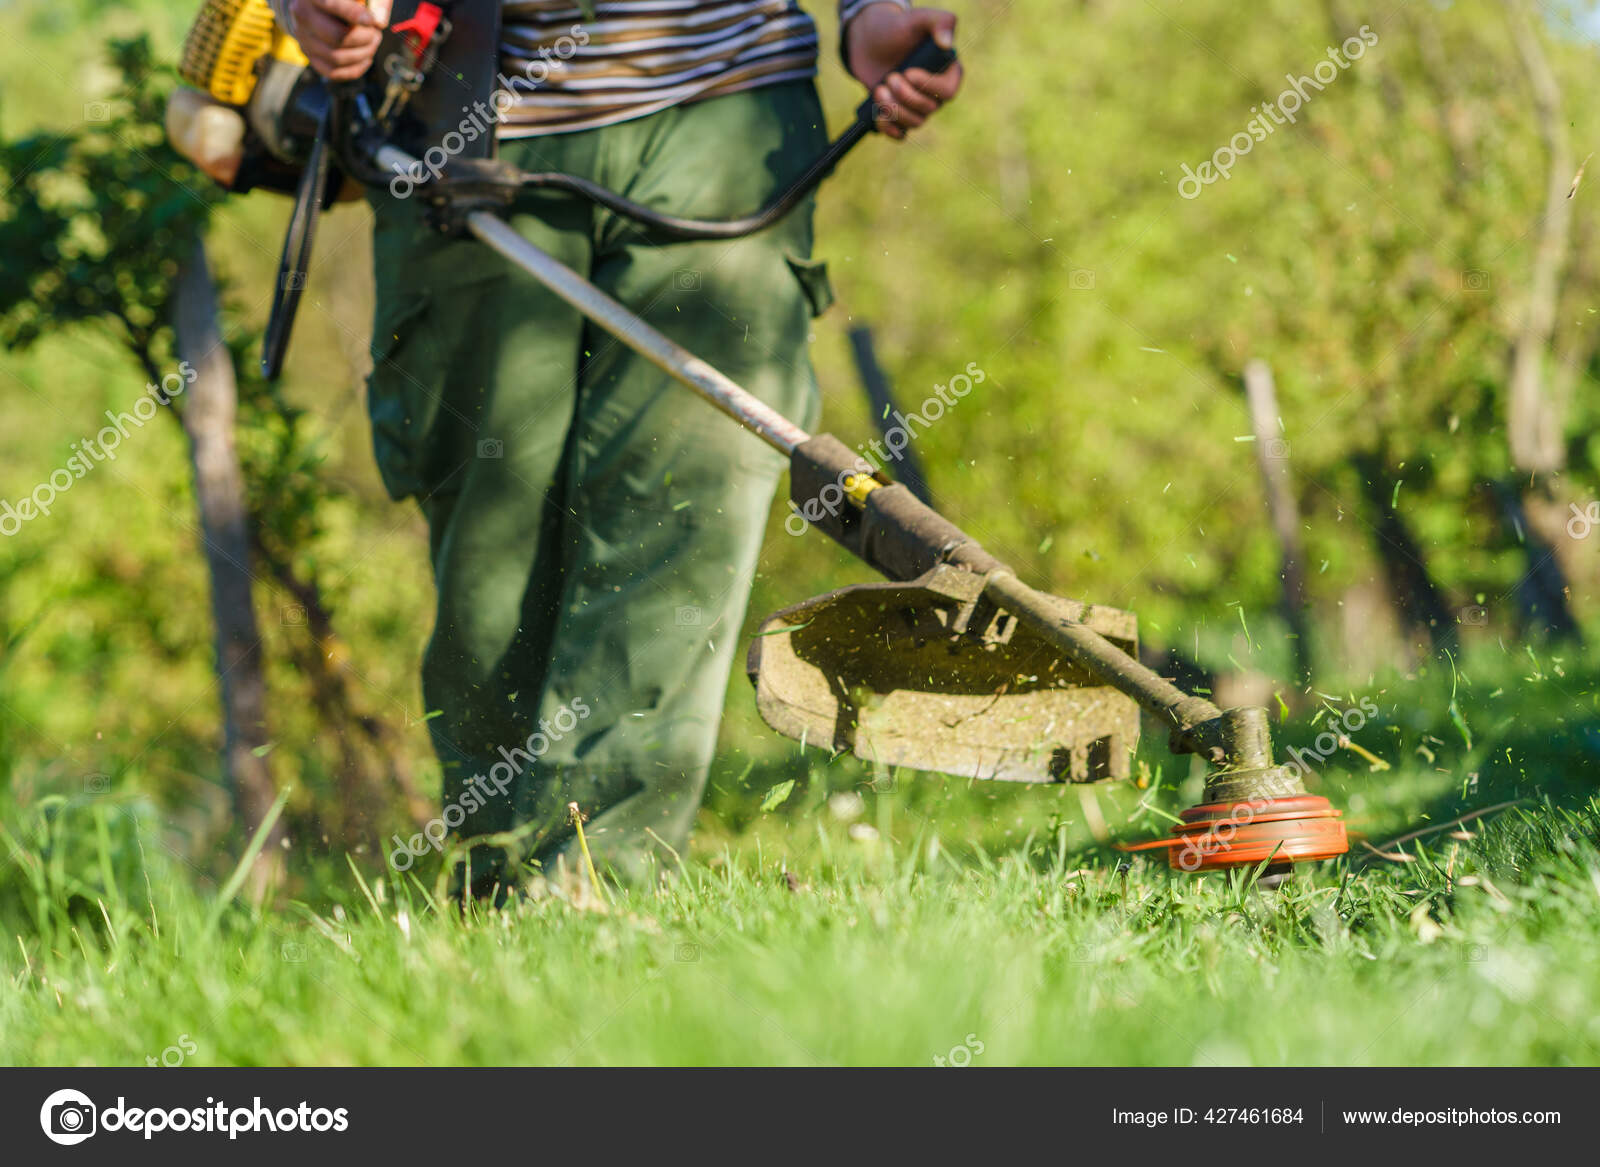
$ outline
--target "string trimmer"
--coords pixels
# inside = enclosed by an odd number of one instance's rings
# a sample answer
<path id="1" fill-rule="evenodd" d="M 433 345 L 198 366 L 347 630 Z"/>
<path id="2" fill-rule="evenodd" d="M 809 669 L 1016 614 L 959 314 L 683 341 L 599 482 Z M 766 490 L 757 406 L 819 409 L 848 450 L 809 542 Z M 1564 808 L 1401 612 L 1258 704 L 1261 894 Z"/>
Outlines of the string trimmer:
<path id="1" fill-rule="evenodd" d="M 831 435 L 810 435 L 521 236 L 501 215 L 528 189 L 558 189 L 603 205 L 663 239 L 734 239 L 767 228 L 800 202 L 875 125 L 871 101 L 798 182 L 746 219 L 723 221 L 683 219 L 644 207 L 575 175 L 523 172 L 493 157 L 492 133 L 454 152 L 440 145 L 474 102 L 493 104 L 499 0 L 396 4 L 389 31 L 367 82 L 329 87 L 297 60 L 260 0 L 210 0 L 186 51 L 184 76 L 242 114 L 249 125 L 237 187 L 293 185 L 296 196 L 263 363 L 269 375 L 280 369 L 319 211 L 330 198 L 333 168 L 369 187 L 403 183 L 426 201 L 431 222 L 442 233 L 475 237 L 789 460 L 794 512 L 891 581 L 851 586 L 784 609 L 763 621 L 746 661 L 762 719 L 786 736 L 878 763 L 983 779 L 1076 784 L 1126 778 L 1143 710 L 1167 731 L 1173 753 L 1199 755 L 1212 765 L 1201 804 L 1185 812 L 1172 837 L 1146 845 L 1167 847 L 1172 867 L 1190 871 L 1323 859 L 1347 852 L 1345 828 L 1326 799 L 1306 793 L 1295 771 L 1273 764 L 1267 714 L 1260 707 L 1222 709 L 1173 685 L 1137 660 L 1137 619 L 1128 612 L 1050 596 L 1031 588 L 969 536 Z M 956 57 L 928 40 L 899 67 L 942 72 Z"/>

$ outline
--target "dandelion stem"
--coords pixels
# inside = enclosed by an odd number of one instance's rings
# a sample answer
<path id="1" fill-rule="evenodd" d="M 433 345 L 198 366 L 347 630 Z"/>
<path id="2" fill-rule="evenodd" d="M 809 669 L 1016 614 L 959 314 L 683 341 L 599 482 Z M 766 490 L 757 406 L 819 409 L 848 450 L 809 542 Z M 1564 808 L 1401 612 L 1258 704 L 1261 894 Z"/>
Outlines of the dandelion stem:
<path id="1" fill-rule="evenodd" d="M 598 877 L 587 842 L 583 826 L 583 817 L 577 802 L 569 802 L 568 809 L 574 826 L 587 873 L 592 887 L 599 902 L 609 905 L 610 900 Z"/>

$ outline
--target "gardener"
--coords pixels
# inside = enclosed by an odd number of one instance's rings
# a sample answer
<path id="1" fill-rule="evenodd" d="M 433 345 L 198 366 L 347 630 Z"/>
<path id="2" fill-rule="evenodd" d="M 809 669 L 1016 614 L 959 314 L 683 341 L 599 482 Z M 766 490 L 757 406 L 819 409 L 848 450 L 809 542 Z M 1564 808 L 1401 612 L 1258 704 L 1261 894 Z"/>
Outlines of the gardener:
<path id="1" fill-rule="evenodd" d="M 625 879 L 643 879 L 682 850 L 702 798 L 727 684 L 782 460 L 480 244 L 442 238 L 425 226 L 420 200 L 374 192 L 377 302 L 369 399 L 378 465 L 392 495 L 417 497 L 429 525 L 438 614 L 422 670 L 429 725 L 444 768 L 445 821 L 462 837 L 523 828 L 518 844 L 474 856 L 474 891 L 505 878 L 507 858 L 572 863 L 568 802 L 581 806 L 595 861 Z M 814 82 L 817 30 L 795 0 L 506 0 L 500 75 L 519 79 L 497 128 L 500 156 L 524 170 L 575 172 L 659 210 L 705 219 L 746 214 L 800 176 L 827 143 Z M 609 212 L 568 196 L 533 192 L 515 206 L 510 220 L 523 235 L 770 404 L 809 428 L 820 407 L 806 348 L 810 322 L 832 299 L 823 265 L 813 261 L 811 200 L 775 227 L 741 241 L 660 243 Z M 961 71 L 888 73 L 927 34 L 951 47 L 956 17 L 896 0 L 840 0 L 844 60 L 881 107 L 880 131 L 900 139 L 956 94 Z M 372 61 L 389 0 L 274 0 L 317 71 L 338 81 L 360 77 Z"/>

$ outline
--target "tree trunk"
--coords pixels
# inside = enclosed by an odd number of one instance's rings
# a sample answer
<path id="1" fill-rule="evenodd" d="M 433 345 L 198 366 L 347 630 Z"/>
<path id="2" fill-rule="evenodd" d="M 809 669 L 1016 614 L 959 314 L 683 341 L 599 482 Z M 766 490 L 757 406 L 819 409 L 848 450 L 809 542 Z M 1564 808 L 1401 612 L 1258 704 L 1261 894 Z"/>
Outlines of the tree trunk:
<path id="1" fill-rule="evenodd" d="M 1382 561 L 1392 600 L 1403 623 L 1424 633 L 1435 651 L 1454 648 L 1459 641 L 1455 617 L 1431 576 L 1423 549 L 1393 504 L 1394 482 L 1380 456 L 1369 453 L 1357 457 L 1353 464 L 1362 481 L 1362 489 L 1372 513 L 1375 544 Z"/>
<path id="2" fill-rule="evenodd" d="M 1560 87 L 1523 0 L 1505 0 L 1513 39 L 1532 92 L 1534 110 L 1548 158 L 1543 211 L 1522 319 L 1511 346 L 1507 412 L 1507 434 L 1511 463 L 1516 472 L 1511 481 L 1492 486 L 1505 522 L 1524 549 L 1526 567 L 1515 591 L 1525 630 L 1560 639 L 1579 639 L 1578 624 L 1571 611 L 1568 579 L 1551 540 L 1541 536 L 1529 517 L 1561 510 L 1556 484 L 1565 467 L 1566 373 L 1559 365 L 1553 385 L 1546 369 L 1557 360 L 1552 353 L 1561 290 L 1571 239 L 1572 197 L 1576 190 L 1575 165 L 1562 112 Z"/>
<path id="3" fill-rule="evenodd" d="M 1354 582 L 1344 590 L 1338 603 L 1337 624 L 1341 654 L 1340 666 L 1345 676 L 1370 680 L 1384 672 L 1393 670 L 1410 671 L 1417 663 L 1416 644 L 1413 638 L 1402 631 L 1392 593 L 1385 580 L 1376 573 L 1371 577 Z"/>
<path id="4" fill-rule="evenodd" d="M 1553 541 L 1542 528 L 1550 526 L 1548 512 L 1554 508 L 1535 486 L 1525 495 L 1516 488 L 1518 484 L 1492 483 L 1491 491 L 1506 527 L 1515 533 L 1524 550 L 1527 566 L 1514 590 L 1521 630 L 1526 635 L 1544 635 L 1559 640 L 1582 641 L 1581 630 L 1570 610 L 1570 589 Z M 1542 504 L 1538 518 L 1529 510 L 1530 504 Z M 1558 520 L 1565 517 L 1557 511 Z"/>
<path id="5" fill-rule="evenodd" d="M 180 417 L 189 440 L 205 552 L 211 580 L 211 600 L 224 727 L 226 775 L 240 828 L 250 837 L 260 827 L 277 796 L 265 753 L 269 742 L 261 642 L 252 601 L 251 556 L 244 487 L 235 446 L 237 388 L 231 354 L 221 336 L 217 318 L 217 302 L 203 243 L 198 244 L 180 273 L 175 292 L 174 321 L 178 354 L 197 374 L 187 391 Z M 251 875 L 251 888 L 259 898 L 282 872 L 282 824 L 275 827 Z"/>
<path id="6" fill-rule="evenodd" d="M 1313 670 L 1309 628 L 1306 616 L 1306 589 L 1298 507 L 1293 492 L 1289 467 L 1289 443 L 1282 437 L 1274 382 L 1269 366 L 1255 359 L 1244 368 L 1244 381 L 1251 418 L 1256 455 L 1264 486 L 1270 519 L 1279 543 L 1281 556 L 1282 610 L 1292 637 L 1297 684 L 1308 684 Z"/>
<path id="7" fill-rule="evenodd" d="M 1575 168 L 1562 120 L 1560 88 L 1521 0 L 1506 0 L 1512 36 L 1532 90 L 1534 109 L 1548 157 L 1543 213 L 1538 228 L 1538 239 L 1520 326 L 1511 347 L 1507 430 L 1512 463 L 1523 476 L 1545 477 L 1558 473 L 1564 468 L 1563 419 L 1545 385 L 1544 366 L 1549 357 L 1571 227 L 1571 191 Z"/>

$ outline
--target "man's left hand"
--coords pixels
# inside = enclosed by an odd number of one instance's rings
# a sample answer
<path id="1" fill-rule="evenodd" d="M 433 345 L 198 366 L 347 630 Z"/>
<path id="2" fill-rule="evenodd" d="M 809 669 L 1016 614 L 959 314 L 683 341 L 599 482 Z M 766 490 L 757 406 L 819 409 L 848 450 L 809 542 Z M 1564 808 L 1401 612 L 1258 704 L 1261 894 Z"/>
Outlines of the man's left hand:
<path id="1" fill-rule="evenodd" d="M 962 67 L 958 61 L 937 75 L 915 67 L 902 73 L 891 71 L 930 33 L 942 48 L 953 48 L 957 18 L 953 13 L 931 8 L 902 8 L 898 3 L 870 3 L 847 26 L 845 55 L 850 72 L 867 87 L 880 111 L 876 129 L 894 139 L 903 138 L 908 131 L 922 125 L 940 106 L 955 96 L 962 82 Z"/>

